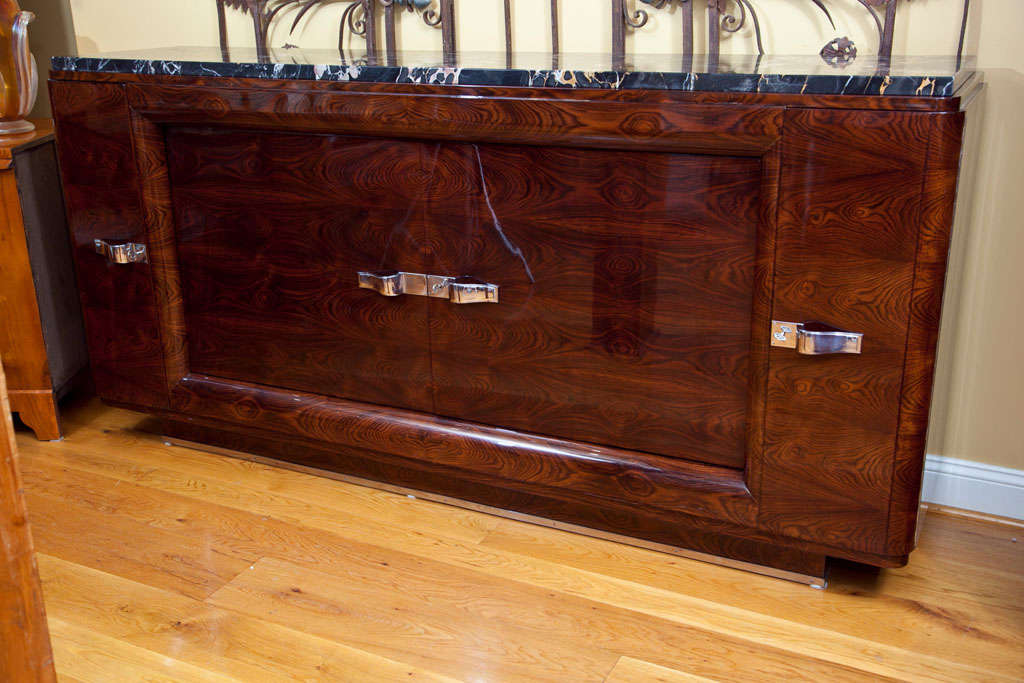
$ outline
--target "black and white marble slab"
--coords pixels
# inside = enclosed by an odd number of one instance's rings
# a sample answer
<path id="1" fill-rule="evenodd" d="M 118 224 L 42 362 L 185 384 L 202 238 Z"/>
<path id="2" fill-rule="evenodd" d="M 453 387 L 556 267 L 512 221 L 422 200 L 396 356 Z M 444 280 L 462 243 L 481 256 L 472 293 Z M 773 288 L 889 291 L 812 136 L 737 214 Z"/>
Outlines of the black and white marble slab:
<path id="1" fill-rule="evenodd" d="M 973 59 L 966 58 L 960 63 L 953 57 L 893 57 L 887 65 L 870 56 L 860 56 L 847 65 L 827 65 L 820 56 L 768 56 L 724 55 L 716 60 L 704 55 L 643 54 L 631 55 L 615 65 L 610 54 L 582 54 L 514 53 L 509 61 L 503 52 L 464 52 L 446 59 L 438 52 L 401 52 L 394 56 L 340 55 L 337 51 L 279 48 L 261 56 L 253 49 L 233 48 L 225 56 L 218 47 L 173 47 L 123 53 L 53 57 L 51 67 L 55 71 L 356 82 L 381 82 L 444 85 L 669 90 L 708 92 L 947 97 L 953 95 L 976 74 Z"/>

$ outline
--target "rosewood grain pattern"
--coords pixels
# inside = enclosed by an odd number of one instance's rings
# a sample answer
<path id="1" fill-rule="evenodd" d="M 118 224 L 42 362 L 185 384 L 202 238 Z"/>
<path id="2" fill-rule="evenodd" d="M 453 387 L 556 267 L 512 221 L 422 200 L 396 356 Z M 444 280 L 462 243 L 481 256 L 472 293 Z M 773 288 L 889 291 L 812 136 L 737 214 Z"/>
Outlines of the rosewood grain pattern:
<path id="1" fill-rule="evenodd" d="M 160 323 L 162 352 L 168 394 L 188 372 L 189 363 L 187 355 L 186 330 L 183 309 L 182 285 L 175 240 L 174 217 L 170 194 L 166 149 L 164 143 L 164 131 L 152 121 L 133 113 L 131 117 L 132 145 L 139 181 L 143 215 L 146 222 L 146 234 L 147 256 L 153 278 L 155 302 Z"/>
<path id="2" fill-rule="evenodd" d="M 819 571 L 825 554 L 888 567 L 906 563 L 917 497 L 942 273 L 960 120 L 955 99 L 845 98 L 307 83 L 161 77 L 83 80 L 77 75 L 53 83 L 58 116 L 68 130 L 62 146 L 80 270 L 102 276 L 84 279 L 94 328 L 93 358 L 102 369 L 123 356 L 131 371 L 99 379 L 106 400 L 159 414 L 177 436 L 564 522 L 797 571 Z M 500 303 L 463 306 L 415 295 L 389 298 L 356 287 L 356 270 L 389 269 L 472 276 L 500 285 Z M 770 320 L 820 321 L 866 334 L 862 355 L 809 357 L 769 345 Z M 154 242 L 154 265 L 103 270 L 85 247 L 99 229 Z M 115 293 L 129 295 L 136 306 L 104 319 Z M 90 154 L 103 166 L 100 184 L 81 174 Z"/>
<path id="3" fill-rule="evenodd" d="M 817 320 L 864 334 L 863 354 L 805 358 L 781 347 L 772 350 L 769 373 L 765 461 L 760 500 L 760 523 L 769 530 L 813 541 L 882 553 L 887 551 L 889 498 L 917 240 L 921 184 L 929 137 L 928 116 L 880 112 L 789 111 L 783 153 L 773 319 L 793 321 Z"/>
<path id="4" fill-rule="evenodd" d="M 965 120 L 964 112 L 929 116 L 931 126 L 921 203 L 920 222 L 914 283 L 910 304 L 910 315 L 896 448 L 891 481 L 888 552 L 909 553 L 915 546 L 924 463 L 928 418 L 932 389 L 946 267 L 953 221 Z"/>
<path id="5" fill-rule="evenodd" d="M 761 180 L 759 210 L 759 244 L 753 270 L 753 313 L 751 317 L 750 374 L 748 401 L 748 421 L 746 445 L 745 481 L 755 500 L 760 500 L 765 442 L 768 367 L 771 349 L 771 338 L 763 334 L 764 330 L 771 327 L 776 245 L 782 146 L 780 141 L 761 158 Z"/>
<path id="6" fill-rule="evenodd" d="M 133 110 L 155 121 L 184 124 L 195 123 L 280 129 L 295 131 L 503 143 L 566 146 L 675 152 L 712 153 L 759 156 L 779 138 L 782 116 L 780 108 L 696 104 L 687 108 L 639 107 L 634 103 L 513 98 L 498 100 L 452 95 L 406 95 L 343 91 L 312 94 L 269 89 L 242 90 L 154 85 L 127 85 L 126 90 Z"/>
<path id="7" fill-rule="evenodd" d="M 172 438 L 255 454 L 318 469 L 438 494 L 495 508 L 586 527 L 597 531 L 620 534 L 628 529 L 628 535 L 644 540 L 813 576 L 822 576 L 825 556 L 844 552 L 787 539 L 780 542 L 746 525 L 633 505 L 617 506 L 552 491 L 536 491 L 466 472 L 455 478 L 434 464 L 402 459 L 385 453 L 324 443 L 205 418 L 190 418 L 184 423 L 179 417 L 163 422 L 163 433 Z M 893 566 L 901 563 L 897 558 L 871 558 L 874 564 Z"/>
<path id="8" fill-rule="evenodd" d="M 53 81 L 51 87 L 61 169 L 87 340 L 97 392 L 106 399 L 148 407 L 167 407 L 167 392 L 160 327 L 150 266 L 144 264 L 116 265 L 94 252 L 93 239 L 104 239 L 146 242 L 146 232 L 131 137 L 129 111 L 122 86 L 109 84 Z"/>
<path id="9" fill-rule="evenodd" d="M 754 270 L 758 249 L 758 206 L 761 166 L 757 159 L 490 145 L 452 145 L 442 148 L 433 175 L 470 179 L 469 187 L 435 198 L 429 208 L 435 258 L 431 272 L 474 277 L 500 285 L 500 304 L 457 306 L 443 300 L 430 301 L 431 341 L 436 412 L 442 415 L 543 434 L 740 468 L 745 466 Z"/>
<path id="10" fill-rule="evenodd" d="M 177 222 L 176 245 L 185 291 L 185 313 L 191 372 L 430 412 L 433 408 L 427 302 L 423 296 L 386 297 L 358 287 L 358 271 L 399 270 L 426 273 L 424 199 L 435 181 L 428 168 L 434 145 L 338 136 L 295 135 L 171 128 L 167 140 Z"/>
<path id="11" fill-rule="evenodd" d="M 489 480 L 566 497 L 583 497 L 629 505 L 641 505 L 750 524 L 752 501 L 739 473 L 731 469 L 676 461 L 663 457 L 525 434 L 413 412 L 201 376 L 189 376 L 174 390 L 174 408 L 185 415 L 208 416 L 226 422 L 346 446 L 393 454 L 409 461 L 420 461 L 463 473 L 474 472 Z"/>

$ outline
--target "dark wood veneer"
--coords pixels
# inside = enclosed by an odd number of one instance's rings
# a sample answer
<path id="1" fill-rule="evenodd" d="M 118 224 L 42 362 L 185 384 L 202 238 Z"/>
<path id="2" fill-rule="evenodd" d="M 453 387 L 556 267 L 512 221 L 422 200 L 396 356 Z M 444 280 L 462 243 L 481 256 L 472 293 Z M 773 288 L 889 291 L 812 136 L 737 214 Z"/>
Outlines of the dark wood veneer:
<path id="1" fill-rule="evenodd" d="M 101 395 L 110 402 L 156 412 L 175 435 L 579 525 L 798 571 L 817 573 L 826 554 L 890 567 L 903 563 L 912 548 L 936 333 L 963 119 L 956 98 L 845 98 L 271 82 L 246 80 L 58 74 L 51 83 L 89 335 Z M 418 296 L 387 298 L 356 287 L 355 272 L 381 269 L 472 276 L 501 285 L 501 303 L 464 305 Z M 862 355 L 808 357 L 768 345 L 771 320 L 826 322 L 865 334 Z M 90 250 L 95 236 L 147 242 L 150 263 L 114 267 Z"/>
<path id="2" fill-rule="evenodd" d="M 149 408 L 168 407 L 167 384 L 163 367 L 160 326 L 153 294 L 153 281 L 148 265 L 139 263 L 129 268 L 109 264 L 94 252 L 94 238 L 146 242 L 146 229 L 133 150 L 128 106 L 123 86 L 108 84 L 78 84 L 53 81 L 50 85 L 51 103 L 62 114 L 55 120 L 61 169 L 87 340 L 97 392 L 105 399 Z"/>

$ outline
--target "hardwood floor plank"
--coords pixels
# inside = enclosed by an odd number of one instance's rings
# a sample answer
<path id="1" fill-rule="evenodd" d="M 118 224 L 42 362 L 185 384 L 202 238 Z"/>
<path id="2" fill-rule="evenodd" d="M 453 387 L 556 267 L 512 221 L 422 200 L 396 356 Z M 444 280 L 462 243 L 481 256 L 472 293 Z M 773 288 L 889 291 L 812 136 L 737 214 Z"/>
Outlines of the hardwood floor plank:
<path id="1" fill-rule="evenodd" d="M 345 579 L 274 560 L 266 560 L 247 577 L 210 598 L 211 603 L 245 612 L 273 614 L 273 619 L 288 625 L 298 625 L 320 635 L 411 662 L 461 678 L 484 678 L 502 681 L 551 681 L 558 680 L 599 681 L 612 666 L 616 657 L 591 649 L 585 657 L 575 658 L 570 634 L 558 635 L 552 642 L 540 634 L 531 634 L 525 629 L 491 622 L 485 614 L 473 614 L 470 608 L 483 596 L 468 586 L 460 603 L 433 596 L 407 593 L 403 585 L 383 579 L 388 591 L 367 601 L 365 584 L 353 587 L 351 576 Z M 436 617 L 448 613 L 444 620 Z"/>
<path id="2" fill-rule="evenodd" d="M 261 681 L 331 679 L 369 683 L 379 681 L 451 681 L 444 677 L 286 627 L 211 606 L 190 598 L 46 555 L 39 555 L 47 606 L 54 617 L 96 633 L 113 638 L 244 681 Z"/>
<path id="3" fill-rule="evenodd" d="M 254 556 L 241 558 L 204 539 L 198 539 L 157 529 L 114 514 L 97 513 L 84 506 L 58 498 L 39 494 L 29 489 L 26 495 L 37 551 L 138 581 L 198 598 L 206 597 L 233 577 L 248 568 L 258 558 Z"/>
<path id="4" fill-rule="evenodd" d="M 317 634 L 396 658 L 461 678 L 475 678 L 484 669 L 493 680 L 554 680 L 601 681 L 622 654 L 635 653 L 646 658 L 738 680 L 781 679 L 800 675 L 819 676 L 834 680 L 874 680 L 878 678 L 821 661 L 629 612 L 597 603 L 510 582 L 495 581 L 457 571 L 439 575 L 423 560 L 411 567 L 370 558 L 354 556 L 346 571 L 334 564 L 326 573 L 268 557 L 207 599 L 212 604 L 252 614 L 269 614 L 286 625 L 300 624 Z"/>
<path id="5" fill-rule="evenodd" d="M 927 519 L 920 547 L 906 569 L 875 572 L 846 562 L 835 565 L 830 589 L 824 592 L 708 564 L 212 454 L 164 446 L 155 436 L 134 432 L 141 416 L 89 402 L 67 410 L 65 442 L 44 444 L 19 434 L 30 513 L 40 549 L 55 552 L 49 563 L 58 595 L 46 605 L 69 629 L 87 629 L 136 649 L 241 680 L 288 678 L 345 678 L 339 671 L 368 671 L 363 680 L 393 680 L 442 675 L 475 680 L 653 680 L 673 674 L 732 680 L 827 679 L 1024 680 L 1024 653 L 1018 644 L 1024 629 L 1024 560 L 1016 529 L 964 518 Z M 61 676 L 93 681 L 122 655 L 99 657 L 92 642 L 66 645 L 83 651 L 83 672 L 57 668 Z M 167 675 L 147 658 L 137 665 L 148 675 Z"/>
<path id="6" fill-rule="evenodd" d="M 165 445 L 158 436 L 111 427 L 75 426 L 75 438 L 56 443 L 54 449 L 38 449 L 27 443 L 28 452 L 64 453 L 69 464 L 77 463 L 77 468 L 141 483 L 169 472 L 178 473 L 191 488 L 216 487 L 222 493 L 233 492 L 251 496 L 254 491 L 260 493 L 262 506 L 269 511 L 288 509 L 297 516 L 293 519 L 307 525 L 330 524 L 339 517 L 365 523 L 383 519 L 404 529 L 473 542 L 481 540 L 499 520 L 495 517 L 433 502 L 411 499 L 406 496 L 277 468 L 239 459 L 214 456 L 204 452 Z M 132 454 L 130 465 L 115 455 L 126 451 Z M 239 482 L 244 482 L 244 489 L 238 489 Z"/>
<path id="7" fill-rule="evenodd" d="M 427 560 L 384 548 L 359 543 L 320 531 L 302 528 L 230 508 L 191 501 L 179 496 L 68 468 L 48 465 L 43 457 L 31 459 L 26 468 L 26 477 L 38 497 L 64 496 L 92 509 L 128 518 L 143 524 L 166 526 L 185 532 L 191 537 L 206 539 L 208 543 L 226 552 L 231 548 L 244 556 L 266 554 L 339 574 L 349 586 L 354 575 L 365 579 L 365 568 L 390 567 L 390 573 L 404 572 L 406 590 L 428 592 L 432 585 L 411 581 L 420 577 L 444 576 L 464 587 L 478 587 L 483 590 L 538 593 L 538 600 L 554 601 L 550 590 L 518 585 L 505 586 L 509 581 Z M 656 637 L 640 640 L 623 637 L 622 630 L 631 623 L 635 632 L 644 628 L 647 617 L 619 610 L 604 623 L 603 635 L 621 648 L 646 648 L 649 655 L 656 656 L 647 645 L 659 642 Z M 688 632 L 686 641 L 709 641 L 706 646 L 713 647 L 709 634 Z M 573 604 L 582 602 L 561 595 L 561 590 L 556 596 Z M 666 644 L 666 649 L 678 649 L 679 641 Z M 586 640 L 565 648 L 590 646 Z M 568 623 L 565 628 L 570 630 L 578 624 Z"/>
<path id="8" fill-rule="evenodd" d="M 991 523 L 963 517 L 957 518 L 937 514 L 925 516 L 920 545 L 914 556 L 919 552 L 924 555 L 937 558 L 956 566 L 982 567 L 1020 578 L 1022 574 L 1016 569 L 1024 565 L 1024 530 L 1017 526 Z"/>
<path id="9" fill-rule="evenodd" d="M 676 622 L 685 626 L 789 650 L 810 660 L 820 659 L 883 676 L 898 676 L 900 671 L 919 664 L 900 650 L 888 649 L 860 638 L 842 638 L 818 628 L 792 625 L 786 630 L 775 617 L 751 614 L 741 609 L 725 609 L 706 600 L 663 591 L 526 556 L 404 532 L 399 527 L 390 532 L 368 532 L 359 526 L 333 524 L 341 538 L 324 540 L 310 534 L 272 524 L 268 517 L 255 518 L 224 509 L 184 512 L 179 501 L 169 499 L 155 507 L 172 509 L 190 524 L 189 536 L 204 538 L 224 552 L 240 543 L 242 552 L 258 555 L 284 556 L 293 561 L 326 568 L 355 554 L 376 557 L 382 562 L 397 562 L 396 557 L 382 549 L 412 554 L 500 578 L 589 599 Z M 244 480 L 235 488 L 224 491 L 199 478 L 175 479 L 170 471 L 161 469 L 159 477 L 147 469 L 150 474 L 142 480 L 153 486 L 154 481 L 176 493 L 201 500 L 225 503 L 223 507 L 242 506 L 257 515 L 263 507 L 260 497 L 244 495 Z M 153 506 L 142 496 L 115 504 L 127 515 L 150 517 Z M 86 503 L 90 498 L 88 492 L 72 489 L 66 494 Z M 138 463 L 133 459 L 120 461 L 122 470 L 136 472 Z M 25 476 L 37 477 L 36 460 L 30 457 Z M 78 472 L 68 477 L 71 482 L 88 481 L 86 476 Z M 76 462 L 88 465 L 94 457 L 83 452 Z M 263 548 L 250 534 L 266 534 Z M 455 568 L 434 569 L 437 574 L 452 573 Z M 789 588 L 807 592 L 806 588 L 784 584 Z M 203 457 L 214 459 L 221 457 L 202 452 Z M 755 577 L 776 585 L 773 579 Z M 114 490 L 109 479 L 105 489 Z M 747 573 L 735 573 L 743 580 Z"/>
<path id="10" fill-rule="evenodd" d="M 49 622 L 52 638 L 56 667 L 59 675 L 65 672 L 84 683 L 109 683 L 113 681 L 139 681 L 175 683 L 201 682 L 206 683 L 224 683 L 237 680 L 232 678 L 213 673 L 174 658 L 164 656 L 130 644 L 121 640 L 102 635 L 51 616 Z"/>
<path id="11" fill-rule="evenodd" d="M 713 680 L 707 678 L 671 669 L 628 657 L 621 657 L 603 683 L 698 683 Z"/>
<path id="12" fill-rule="evenodd" d="M 829 625 L 832 630 L 912 652 L 986 668 L 1024 674 L 1024 658 L 1015 652 L 1013 645 L 1024 631 L 1024 581 L 1019 577 L 995 577 L 981 570 L 981 577 L 937 570 L 935 561 L 916 561 L 908 568 L 878 572 L 848 565 L 833 568 L 828 591 L 801 591 L 773 579 L 670 556 L 612 542 L 504 519 L 482 545 L 690 596 L 699 596 L 715 602 L 811 626 Z M 930 578 L 941 573 L 943 582 Z"/>

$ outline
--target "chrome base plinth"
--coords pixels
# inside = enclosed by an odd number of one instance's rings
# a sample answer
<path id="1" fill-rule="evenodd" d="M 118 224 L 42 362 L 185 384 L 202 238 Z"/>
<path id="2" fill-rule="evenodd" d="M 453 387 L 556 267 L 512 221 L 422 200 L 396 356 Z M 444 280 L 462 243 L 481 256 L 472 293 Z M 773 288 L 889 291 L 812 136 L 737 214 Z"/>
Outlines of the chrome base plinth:
<path id="1" fill-rule="evenodd" d="M 35 124 L 24 119 L 15 121 L 0 121 L 0 136 L 22 134 L 35 130 Z"/>

